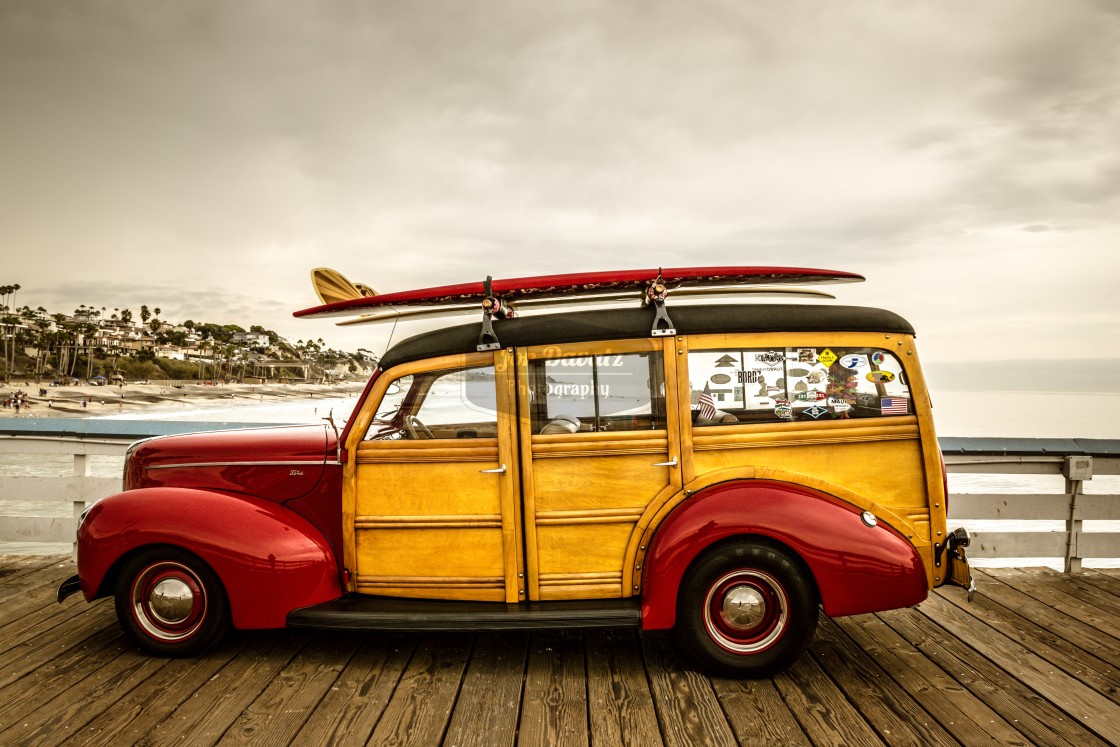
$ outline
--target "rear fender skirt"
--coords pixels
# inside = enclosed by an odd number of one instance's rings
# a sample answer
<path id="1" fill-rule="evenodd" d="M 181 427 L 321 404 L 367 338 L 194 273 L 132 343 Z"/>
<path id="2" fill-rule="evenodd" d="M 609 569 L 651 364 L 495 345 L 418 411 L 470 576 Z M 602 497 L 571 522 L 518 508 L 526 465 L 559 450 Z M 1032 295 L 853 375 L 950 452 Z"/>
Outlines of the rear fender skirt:
<path id="1" fill-rule="evenodd" d="M 645 629 L 669 628 L 675 624 L 678 589 L 684 573 L 696 557 L 715 543 L 735 537 L 753 537 L 779 543 L 793 550 L 810 569 L 826 613 L 833 617 L 913 606 L 928 596 L 925 568 L 916 550 L 901 534 L 881 521 L 870 527 L 861 520 L 860 510 L 834 497 L 800 485 L 761 480 L 722 483 L 700 491 L 679 505 L 662 523 L 653 538 L 643 571 L 642 622 Z"/>
<path id="2" fill-rule="evenodd" d="M 119 561 L 134 550 L 153 545 L 173 545 L 196 554 L 216 572 L 227 592 L 235 628 L 284 627 L 289 611 L 338 598 L 342 593 L 337 562 L 325 537 L 306 519 L 277 503 L 253 497 L 182 488 L 147 488 L 124 492 L 99 501 L 90 509 L 78 532 L 78 564 L 82 593 L 88 601 L 112 592 L 112 575 Z"/>

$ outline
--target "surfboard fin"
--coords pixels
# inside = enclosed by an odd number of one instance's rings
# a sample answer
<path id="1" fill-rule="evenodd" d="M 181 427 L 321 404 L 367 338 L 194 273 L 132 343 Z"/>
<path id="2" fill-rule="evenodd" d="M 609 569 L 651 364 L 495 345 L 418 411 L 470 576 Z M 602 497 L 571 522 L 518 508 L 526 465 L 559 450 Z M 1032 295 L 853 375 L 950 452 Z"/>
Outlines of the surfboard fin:
<path id="1" fill-rule="evenodd" d="M 378 295 L 377 291 L 368 285 L 357 283 L 353 283 L 340 273 L 332 269 L 320 267 L 311 270 L 311 280 L 313 288 L 323 305 L 365 297 L 372 297 Z"/>

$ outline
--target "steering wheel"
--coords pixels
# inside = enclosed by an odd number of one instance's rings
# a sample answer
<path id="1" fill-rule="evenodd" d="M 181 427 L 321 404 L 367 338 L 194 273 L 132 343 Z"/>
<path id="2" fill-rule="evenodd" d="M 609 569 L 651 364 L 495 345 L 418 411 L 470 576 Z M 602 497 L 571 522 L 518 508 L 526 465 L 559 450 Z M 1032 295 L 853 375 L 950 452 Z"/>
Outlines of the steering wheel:
<path id="1" fill-rule="evenodd" d="M 407 416 L 404 421 L 404 425 L 410 439 L 416 440 L 425 439 L 434 439 L 434 436 L 430 429 L 420 421 L 418 417 L 414 416 Z"/>

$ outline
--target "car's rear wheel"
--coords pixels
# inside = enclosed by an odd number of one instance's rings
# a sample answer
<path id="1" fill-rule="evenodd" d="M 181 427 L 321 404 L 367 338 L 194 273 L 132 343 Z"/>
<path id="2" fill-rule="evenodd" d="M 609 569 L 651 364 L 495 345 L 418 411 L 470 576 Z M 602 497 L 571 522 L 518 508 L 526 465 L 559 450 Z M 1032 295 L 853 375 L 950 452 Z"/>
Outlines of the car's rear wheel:
<path id="1" fill-rule="evenodd" d="M 717 546 L 697 558 L 684 576 L 678 603 L 677 634 L 682 647 L 704 667 L 719 674 L 737 677 L 765 677 L 787 668 L 806 648 L 816 629 L 818 610 L 816 591 L 810 574 L 801 561 L 787 549 L 766 542 L 736 541 Z"/>
<path id="2" fill-rule="evenodd" d="M 229 618 L 228 603 L 224 589 L 215 573 L 201 560 L 194 555 L 173 547 L 160 547 L 142 551 L 128 559 L 118 574 L 115 591 L 115 603 L 118 620 L 128 635 L 144 650 L 157 655 L 178 657 L 195 655 L 216 643 L 226 633 Z"/>

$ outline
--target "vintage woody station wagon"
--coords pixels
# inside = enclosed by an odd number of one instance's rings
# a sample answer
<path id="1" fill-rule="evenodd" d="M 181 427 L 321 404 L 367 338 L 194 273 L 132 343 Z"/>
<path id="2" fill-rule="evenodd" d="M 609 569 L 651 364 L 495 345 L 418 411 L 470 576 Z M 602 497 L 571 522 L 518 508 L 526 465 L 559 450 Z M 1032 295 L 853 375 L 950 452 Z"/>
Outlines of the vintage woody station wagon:
<path id="1" fill-rule="evenodd" d="M 299 627 L 384 630 L 475 630 L 610 626 L 673 629 L 691 660 L 715 673 L 763 677 L 791 664 L 813 637 L 819 612 L 839 617 L 914 605 L 944 582 L 968 586 L 967 534 L 946 527 L 946 486 L 928 396 L 909 323 L 888 311 L 831 304 L 674 305 L 670 330 L 652 323 L 663 305 L 502 319 L 492 344 L 481 344 L 492 319 L 419 335 L 389 349 L 341 434 L 322 424 L 156 438 L 135 444 L 128 453 L 124 491 L 89 508 L 78 532 L 78 574 L 59 590 L 60 601 L 79 588 L 87 600 L 114 595 L 121 625 L 142 648 L 158 655 L 190 655 L 205 649 L 228 628 Z"/>

